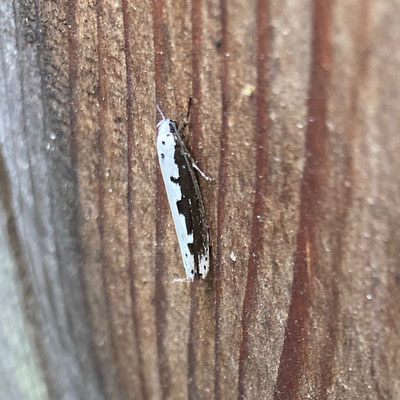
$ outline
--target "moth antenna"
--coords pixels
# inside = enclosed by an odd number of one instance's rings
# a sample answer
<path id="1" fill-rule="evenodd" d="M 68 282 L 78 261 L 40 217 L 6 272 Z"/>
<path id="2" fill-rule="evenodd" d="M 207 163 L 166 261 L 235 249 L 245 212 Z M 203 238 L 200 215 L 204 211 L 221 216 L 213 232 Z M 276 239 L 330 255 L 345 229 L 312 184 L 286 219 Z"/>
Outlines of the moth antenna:
<path id="1" fill-rule="evenodd" d="M 189 121 L 190 116 L 192 108 L 193 102 L 193 98 L 191 97 L 189 97 L 188 106 L 186 120 Z"/>
<path id="2" fill-rule="evenodd" d="M 162 112 L 159 106 L 158 105 L 157 103 L 156 106 L 156 107 L 158 111 L 162 117 L 163 120 L 165 120 L 164 114 Z"/>
<path id="3" fill-rule="evenodd" d="M 182 132 L 182 135 L 186 127 L 189 123 L 192 107 L 193 98 L 191 97 L 189 97 L 187 113 L 186 117 L 183 120 L 183 124 L 181 127 L 180 132 Z"/>

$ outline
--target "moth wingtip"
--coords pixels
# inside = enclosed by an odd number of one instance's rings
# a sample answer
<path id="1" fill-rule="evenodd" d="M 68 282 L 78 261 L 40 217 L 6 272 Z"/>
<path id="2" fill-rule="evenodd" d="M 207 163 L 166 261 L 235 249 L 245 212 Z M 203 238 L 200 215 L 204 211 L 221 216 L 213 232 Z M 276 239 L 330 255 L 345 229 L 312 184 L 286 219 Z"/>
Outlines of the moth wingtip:
<path id="1" fill-rule="evenodd" d="M 188 277 L 184 278 L 174 278 L 172 281 L 172 283 L 180 283 L 193 282 L 193 278 L 189 278 Z"/>

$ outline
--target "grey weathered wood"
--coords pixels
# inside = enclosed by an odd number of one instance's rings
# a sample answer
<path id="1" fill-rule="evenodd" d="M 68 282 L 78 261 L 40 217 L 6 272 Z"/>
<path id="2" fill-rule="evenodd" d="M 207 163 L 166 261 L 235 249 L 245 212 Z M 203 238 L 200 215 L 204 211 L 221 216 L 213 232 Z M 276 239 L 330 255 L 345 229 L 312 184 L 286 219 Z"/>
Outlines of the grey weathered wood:
<path id="1" fill-rule="evenodd" d="M 5 0 L 0 3 L 0 297 L 0 399 L 185 399 L 308 399 L 399 399 L 398 366 L 400 362 L 400 204 L 399 151 L 400 57 L 398 49 L 400 6 L 396 0 L 300 1 L 193 0 L 189 2 L 106 0 Z M 195 99 L 189 145 L 201 167 L 216 179 L 213 183 L 201 182 L 212 242 L 212 270 L 207 280 L 191 284 L 173 283 L 173 279 L 185 275 L 154 152 L 157 102 L 168 116 L 178 119 L 185 112 L 189 95 Z"/>

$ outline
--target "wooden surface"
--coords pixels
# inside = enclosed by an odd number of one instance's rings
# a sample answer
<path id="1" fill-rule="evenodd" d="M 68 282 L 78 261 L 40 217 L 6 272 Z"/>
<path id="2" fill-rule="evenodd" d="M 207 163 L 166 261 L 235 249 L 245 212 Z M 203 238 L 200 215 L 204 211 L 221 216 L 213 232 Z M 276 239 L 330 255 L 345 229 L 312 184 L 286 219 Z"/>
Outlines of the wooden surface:
<path id="1" fill-rule="evenodd" d="M 400 82 L 400 3 L 396 0 L 251 0 L 134 1 L 124 0 L 2 0 L 0 8 L 0 399 L 400 399 L 400 326 Z M 193 122 L 187 142 L 199 164 L 215 181 L 200 182 L 209 222 L 212 247 L 212 269 L 205 282 L 176 283 L 172 280 L 185 275 L 156 158 L 156 103 L 168 117 L 178 119 L 185 113 L 189 95 L 194 97 Z"/>

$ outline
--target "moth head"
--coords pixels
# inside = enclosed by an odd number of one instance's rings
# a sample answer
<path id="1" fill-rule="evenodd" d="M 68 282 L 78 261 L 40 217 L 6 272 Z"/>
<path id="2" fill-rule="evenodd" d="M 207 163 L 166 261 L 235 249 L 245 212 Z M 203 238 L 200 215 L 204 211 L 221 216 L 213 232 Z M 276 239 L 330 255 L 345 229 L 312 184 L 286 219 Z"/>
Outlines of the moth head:
<path id="1" fill-rule="evenodd" d="M 170 120 L 169 119 L 169 123 L 170 133 L 177 133 L 178 131 L 178 125 L 176 121 Z"/>

